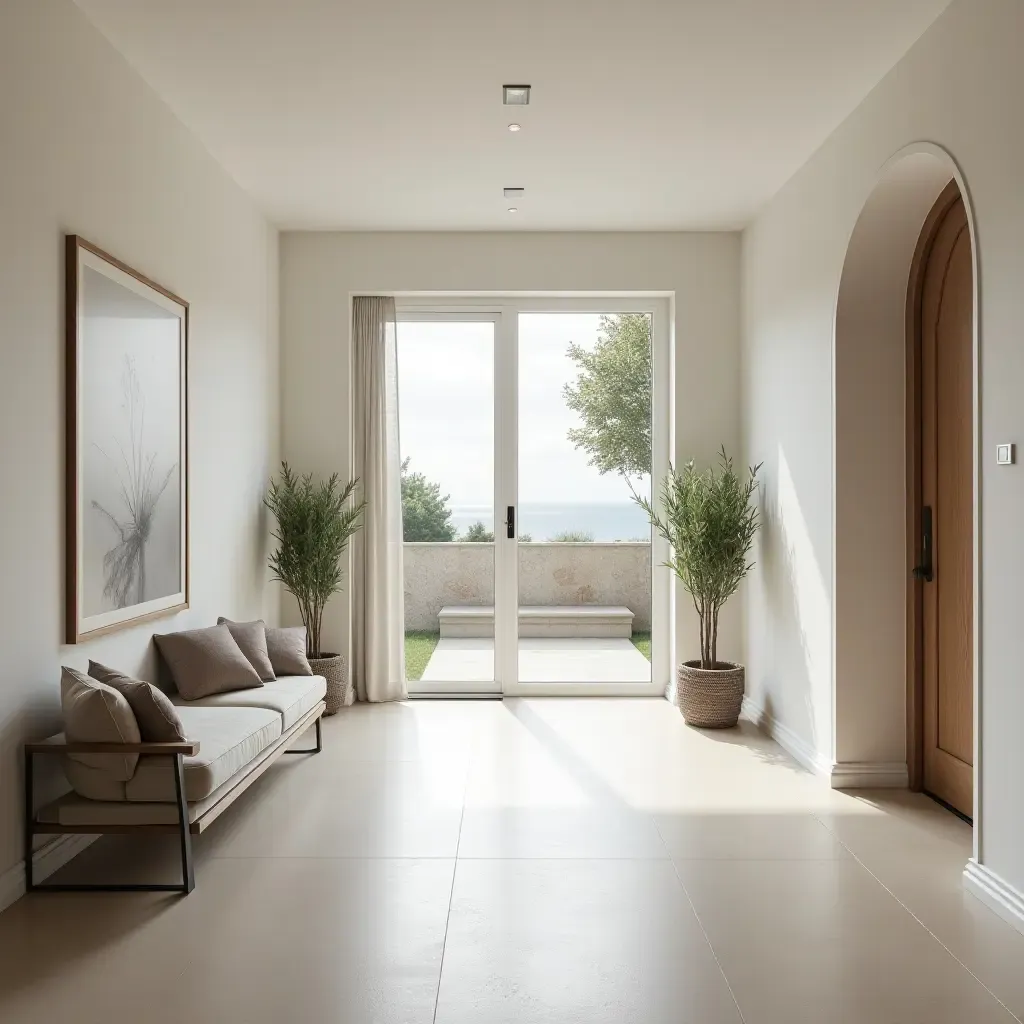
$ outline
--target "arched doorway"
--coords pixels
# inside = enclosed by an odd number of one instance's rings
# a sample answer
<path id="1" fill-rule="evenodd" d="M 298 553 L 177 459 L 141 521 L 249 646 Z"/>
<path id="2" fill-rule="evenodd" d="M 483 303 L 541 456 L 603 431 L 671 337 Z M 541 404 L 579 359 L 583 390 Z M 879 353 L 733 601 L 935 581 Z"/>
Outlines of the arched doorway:
<path id="1" fill-rule="evenodd" d="M 976 430 L 977 270 L 969 198 L 954 161 L 940 148 L 924 144 L 900 153 L 887 164 L 858 217 L 846 254 L 837 300 L 834 345 L 834 731 L 833 784 L 839 787 L 872 786 L 936 788 L 934 765 L 925 780 L 925 748 L 955 754 L 960 766 L 952 800 L 948 786 L 939 794 L 962 813 L 972 813 L 976 658 L 950 626 L 953 607 L 973 635 L 976 582 Z M 955 288 L 946 294 L 946 314 L 956 291 L 960 331 L 967 322 L 965 350 L 938 372 L 957 375 L 956 406 L 935 407 L 935 332 L 953 330 L 952 321 L 931 322 L 932 353 L 924 360 L 920 342 L 922 296 L 926 293 L 932 320 L 943 310 L 944 267 L 951 254 L 958 269 Z M 912 574 L 924 561 L 925 506 L 932 509 L 932 540 L 944 545 L 944 591 Z M 958 688 L 934 686 L 936 650 L 948 667 L 956 653 Z M 945 497 L 942 542 L 938 540 L 938 502 Z M 925 419 L 930 425 L 931 446 L 926 453 Z M 944 232 L 941 257 L 936 254 L 936 237 Z M 960 222 L 947 220 L 958 203 Z M 925 685 L 928 672 L 933 677 L 930 697 Z M 944 452 L 935 449 L 937 426 Z M 965 557 L 952 558 L 952 543 Z M 946 470 L 955 461 L 955 481 Z M 969 794 L 964 800 L 964 764 Z M 961 308 L 965 287 L 969 309 Z M 956 502 L 947 494 L 955 484 Z"/>
<path id="2" fill-rule="evenodd" d="M 963 817 L 973 819 L 974 712 L 973 707 L 974 596 L 973 491 L 974 457 L 973 436 L 974 266 L 966 205 L 955 180 L 943 190 L 925 222 L 912 265 L 908 293 L 908 542 L 917 554 L 909 608 L 910 678 L 908 732 L 910 783 L 937 798 Z"/>

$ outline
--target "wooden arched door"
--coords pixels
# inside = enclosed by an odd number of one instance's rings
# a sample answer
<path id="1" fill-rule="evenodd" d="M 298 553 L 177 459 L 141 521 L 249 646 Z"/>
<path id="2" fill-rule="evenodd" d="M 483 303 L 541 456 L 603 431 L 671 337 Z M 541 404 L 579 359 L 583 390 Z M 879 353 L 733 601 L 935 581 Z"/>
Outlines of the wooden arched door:
<path id="1" fill-rule="evenodd" d="M 955 184 L 950 184 L 928 219 L 920 248 L 916 321 L 920 375 L 919 436 L 920 550 L 916 574 L 920 585 L 921 727 L 921 787 L 970 819 L 973 815 L 973 676 L 974 672 L 973 591 L 974 522 L 973 361 L 974 301 L 972 244 L 965 205 Z"/>

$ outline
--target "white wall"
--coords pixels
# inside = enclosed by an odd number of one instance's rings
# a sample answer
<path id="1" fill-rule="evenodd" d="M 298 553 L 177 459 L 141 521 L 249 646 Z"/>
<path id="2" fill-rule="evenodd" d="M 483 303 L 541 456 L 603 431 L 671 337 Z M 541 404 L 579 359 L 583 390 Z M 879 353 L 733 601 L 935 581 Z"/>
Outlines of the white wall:
<path id="1" fill-rule="evenodd" d="M 1020 814 L 1019 781 L 1024 775 L 1024 748 L 1019 739 L 1024 707 L 1019 667 L 1024 663 L 1024 632 L 1020 628 L 1020 580 L 1024 566 L 1024 467 L 996 468 L 994 447 L 998 441 L 1022 441 L 1021 394 L 1024 389 L 1024 188 L 1024 121 L 1019 114 L 1024 78 L 1018 47 L 1024 35 L 1024 5 L 1017 0 L 957 0 L 798 174 L 780 192 L 744 235 L 743 434 L 746 457 L 764 461 L 767 526 L 760 540 L 760 568 L 748 587 L 747 654 L 753 696 L 825 759 L 832 759 L 833 465 L 833 327 L 840 276 L 853 228 L 885 162 L 909 143 L 924 139 L 945 147 L 961 167 L 975 211 L 980 264 L 981 396 L 981 715 L 982 775 L 980 853 L 983 863 L 1018 887 L 1024 887 L 1024 815 Z"/>
<path id="2" fill-rule="evenodd" d="M 468 292 L 674 292 L 675 298 L 676 457 L 711 461 L 722 443 L 735 452 L 739 439 L 738 407 L 740 299 L 738 234 L 618 233 L 292 233 L 282 234 L 282 440 L 284 455 L 301 471 L 349 471 L 348 377 L 351 295 L 425 291 L 464 294 Z M 344 596 L 328 607 L 324 634 L 332 646 L 348 649 L 347 606 Z M 697 635 L 689 602 L 677 601 L 678 651 L 692 658 Z M 723 615 L 723 653 L 739 657 L 741 607 L 737 598 Z"/>
<path id="3" fill-rule="evenodd" d="M 277 236 L 239 189 L 69 0 L 7 0 L 0 11 L 0 339 L 0 558 L 0 899 L 20 858 L 21 741 L 59 728 L 59 672 L 62 662 L 83 668 L 90 656 L 131 672 L 151 672 L 150 633 L 208 624 L 220 613 L 239 618 L 278 615 L 276 590 L 265 585 L 265 521 L 260 508 L 262 489 L 277 459 L 279 426 Z M 77 647 L 63 647 L 63 233 L 79 233 L 191 302 L 190 348 L 192 607 L 187 612 Z"/>

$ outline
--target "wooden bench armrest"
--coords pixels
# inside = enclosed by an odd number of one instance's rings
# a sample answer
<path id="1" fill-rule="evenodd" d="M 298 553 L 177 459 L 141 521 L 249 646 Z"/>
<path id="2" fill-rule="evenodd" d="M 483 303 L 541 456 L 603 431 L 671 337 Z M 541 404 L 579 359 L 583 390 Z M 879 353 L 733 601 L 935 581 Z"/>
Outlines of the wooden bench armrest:
<path id="1" fill-rule="evenodd" d="M 29 754 L 57 753 L 62 754 L 76 753 L 81 754 L 128 754 L 132 753 L 156 755 L 195 755 L 200 751 L 200 745 L 198 741 L 167 742 L 114 743 L 110 742 L 74 742 L 62 739 L 25 743 L 25 752 Z"/>

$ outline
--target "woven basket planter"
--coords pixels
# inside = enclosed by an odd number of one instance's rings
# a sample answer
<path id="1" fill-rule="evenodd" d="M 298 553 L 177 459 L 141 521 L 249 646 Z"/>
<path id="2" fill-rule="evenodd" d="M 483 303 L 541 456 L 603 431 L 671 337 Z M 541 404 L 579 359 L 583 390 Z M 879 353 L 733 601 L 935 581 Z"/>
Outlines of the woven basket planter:
<path id="1" fill-rule="evenodd" d="M 328 655 L 321 658 L 307 658 L 313 673 L 324 677 L 327 682 L 325 700 L 326 706 L 325 715 L 334 715 L 344 707 L 352 704 L 354 699 L 354 691 L 349 680 L 345 658 L 341 655 Z"/>
<path id="2" fill-rule="evenodd" d="M 685 721 L 688 725 L 699 728 L 730 728 L 737 724 L 745 688 L 745 670 L 743 666 L 720 662 L 716 669 L 702 669 L 699 662 L 685 662 L 677 669 L 677 690 L 678 702 Z"/>

